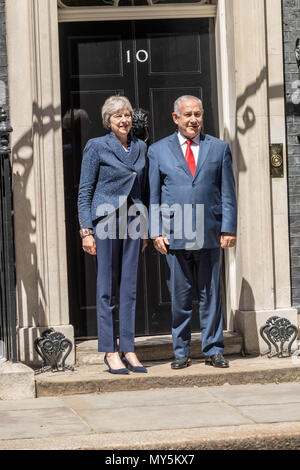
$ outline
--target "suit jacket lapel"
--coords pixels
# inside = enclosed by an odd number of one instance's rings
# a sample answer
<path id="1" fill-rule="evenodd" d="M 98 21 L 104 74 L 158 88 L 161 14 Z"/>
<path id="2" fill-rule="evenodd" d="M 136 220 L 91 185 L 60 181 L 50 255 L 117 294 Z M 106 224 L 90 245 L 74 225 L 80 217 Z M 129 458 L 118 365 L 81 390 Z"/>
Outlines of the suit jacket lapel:
<path id="1" fill-rule="evenodd" d="M 138 140 L 137 140 L 134 138 L 132 138 L 131 143 L 130 154 L 129 152 L 128 156 L 129 161 L 130 159 L 131 165 L 134 165 L 138 158 L 140 153 L 140 148 Z"/>
<path id="2" fill-rule="evenodd" d="M 175 132 L 170 138 L 169 142 L 169 146 L 171 150 L 173 155 L 175 156 L 178 161 L 180 165 L 190 178 L 192 178 L 192 175 L 182 151 L 177 134 L 177 132 Z"/>
<path id="3" fill-rule="evenodd" d="M 211 144 L 209 139 L 203 134 L 201 134 L 200 137 L 200 142 L 198 160 L 194 176 L 194 180 L 197 177 L 206 160 L 207 160 L 209 149 Z"/>
<path id="4" fill-rule="evenodd" d="M 116 157 L 124 164 L 129 167 L 129 168 L 134 169 L 133 162 L 132 164 L 133 161 L 123 148 L 121 144 L 117 138 L 113 133 L 111 133 L 107 135 L 107 143 L 110 148 Z M 131 149 L 132 152 L 133 148 L 133 147 L 138 146 L 138 142 L 134 145 L 133 144 L 133 140 L 131 144 L 133 146 Z"/>

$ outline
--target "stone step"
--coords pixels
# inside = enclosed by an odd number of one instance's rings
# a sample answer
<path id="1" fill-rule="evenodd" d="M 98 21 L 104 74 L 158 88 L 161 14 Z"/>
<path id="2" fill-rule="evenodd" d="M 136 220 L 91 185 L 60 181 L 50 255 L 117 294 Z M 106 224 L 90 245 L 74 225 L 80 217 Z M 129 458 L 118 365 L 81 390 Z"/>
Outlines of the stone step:
<path id="1" fill-rule="evenodd" d="M 154 389 L 161 388 L 196 387 L 218 386 L 227 383 L 233 385 L 255 383 L 265 384 L 270 383 L 293 382 L 300 381 L 300 359 L 296 357 L 279 358 L 275 357 L 270 359 L 264 356 L 253 357 L 237 355 L 227 356 L 230 362 L 230 367 L 226 369 L 219 369 L 205 365 L 203 359 L 193 359 L 192 365 L 187 368 L 179 370 L 171 370 L 169 360 L 151 361 L 143 361 L 148 368 L 148 374 L 131 373 L 124 376 L 110 374 L 105 364 L 84 365 L 76 366 L 74 371 L 54 372 L 43 373 L 35 377 L 37 397 L 48 396 L 75 395 L 80 394 Z"/>
<path id="2" fill-rule="evenodd" d="M 172 340 L 172 335 L 161 335 L 159 336 L 137 337 L 135 341 L 135 349 L 138 356 L 141 361 L 151 361 L 170 360 L 174 358 Z M 76 347 L 76 361 L 77 365 L 92 365 L 103 364 L 104 353 L 99 353 L 97 349 L 98 345 L 96 340 L 85 340 L 87 341 L 77 342 Z M 241 354 L 243 350 L 243 339 L 241 335 L 237 333 L 229 331 L 224 331 L 224 355 Z M 191 341 L 191 354 L 192 358 L 199 358 L 203 357 L 202 350 L 201 333 L 193 333 Z"/>

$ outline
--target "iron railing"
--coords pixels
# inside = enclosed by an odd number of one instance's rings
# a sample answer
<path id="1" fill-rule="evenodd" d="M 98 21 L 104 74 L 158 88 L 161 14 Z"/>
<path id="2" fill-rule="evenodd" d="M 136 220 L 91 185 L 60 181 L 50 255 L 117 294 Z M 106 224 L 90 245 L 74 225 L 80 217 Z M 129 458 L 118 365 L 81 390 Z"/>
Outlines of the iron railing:
<path id="1" fill-rule="evenodd" d="M 13 362 L 17 362 L 16 314 L 16 287 L 14 237 L 13 214 L 12 191 L 12 172 L 10 158 L 11 150 L 9 144 L 9 134 L 12 130 L 7 118 L 6 111 L 0 105 L 0 343 L 2 346 L 4 356 L 9 360 Z"/>

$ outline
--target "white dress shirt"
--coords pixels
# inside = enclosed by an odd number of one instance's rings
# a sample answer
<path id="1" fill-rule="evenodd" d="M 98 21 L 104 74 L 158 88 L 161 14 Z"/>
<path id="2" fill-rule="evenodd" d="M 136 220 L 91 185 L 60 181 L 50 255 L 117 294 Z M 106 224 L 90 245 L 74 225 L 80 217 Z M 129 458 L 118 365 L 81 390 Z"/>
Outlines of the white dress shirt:
<path id="1" fill-rule="evenodd" d="M 186 142 L 187 140 L 191 140 L 192 142 L 191 147 L 195 160 L 196 167 L 197 165 L 199 153 L 200 141 L 200 134 L 198 134 L 195 138 L 191 139 L 188 139 L 185 137 L 179 132 L 178 131 L 178 136 L 179 142 L 183 152 L 184 158 L 186 152 L 187 146 Z"/>

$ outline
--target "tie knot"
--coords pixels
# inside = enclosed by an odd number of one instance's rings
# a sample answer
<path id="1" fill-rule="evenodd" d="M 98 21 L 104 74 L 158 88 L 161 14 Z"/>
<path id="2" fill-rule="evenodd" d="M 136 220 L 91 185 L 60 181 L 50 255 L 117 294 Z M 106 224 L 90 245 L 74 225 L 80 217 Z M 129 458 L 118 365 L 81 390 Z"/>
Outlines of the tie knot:
<path id="1" fill-rule="evenodd" d="M 187 140 L 186 143 L 189 148 L 193 142 L 192 140 Z"/>

